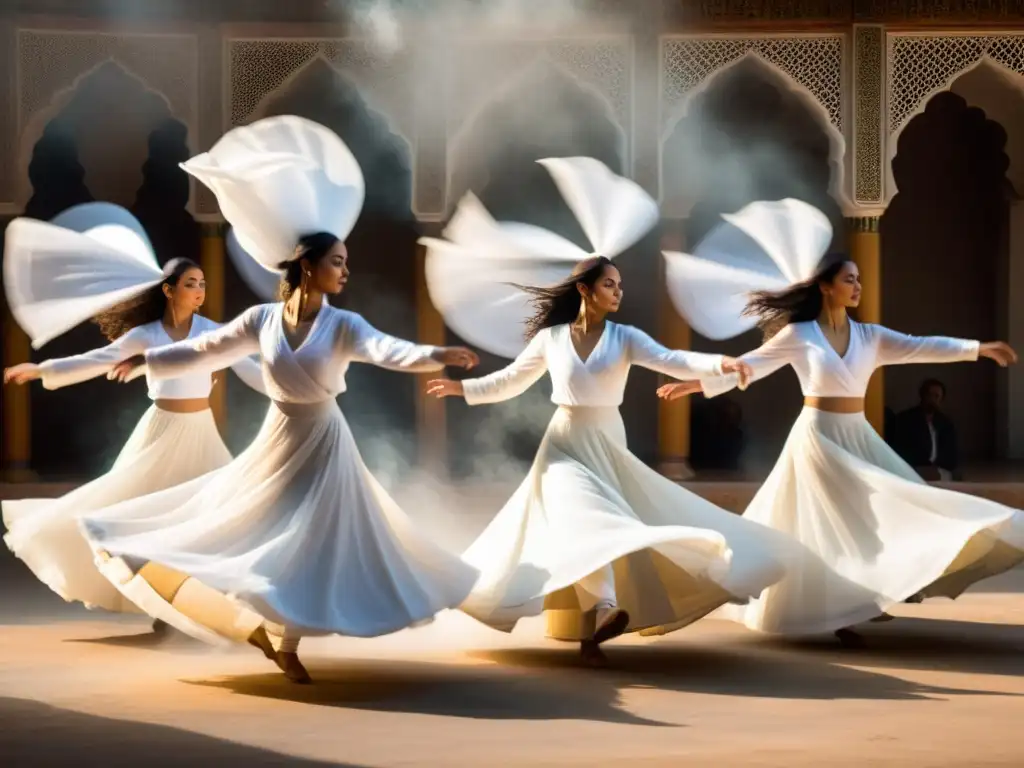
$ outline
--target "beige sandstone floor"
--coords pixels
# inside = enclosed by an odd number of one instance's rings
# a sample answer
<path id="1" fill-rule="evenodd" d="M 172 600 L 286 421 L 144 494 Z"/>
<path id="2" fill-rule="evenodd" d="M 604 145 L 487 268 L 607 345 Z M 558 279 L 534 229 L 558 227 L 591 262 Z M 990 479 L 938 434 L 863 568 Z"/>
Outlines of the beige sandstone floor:
<path id="1" fill-rule="evenodd" d="M 622 639 L 607 648 L 615 668 L 597 673 L 577 667 L 573 648 L 542 640 L 535 625 L 504 637 L 458 614 L 446 614 L 430 627 L 372 641 L 331 638 L 304 643 L 304 656 L 317 685 L 291 686 L 254 651 L 208 649 L 179 636 L 155 643 L 142 619 L 91 614 L 53 602 L 39 590 L 0 603 L 0 766 L 263 766 L 267 765 L 442 766 L 953 766 L 1024 766 L 1024 572 L 1015 572 L 954 603 L 943 601 L 900 608 L 905 619 L 868 628 L 869 650 L 845 652 L 827 640 L 801 645 L 768 642 L 727 623 L 709 620 L 660 640 Z"/>

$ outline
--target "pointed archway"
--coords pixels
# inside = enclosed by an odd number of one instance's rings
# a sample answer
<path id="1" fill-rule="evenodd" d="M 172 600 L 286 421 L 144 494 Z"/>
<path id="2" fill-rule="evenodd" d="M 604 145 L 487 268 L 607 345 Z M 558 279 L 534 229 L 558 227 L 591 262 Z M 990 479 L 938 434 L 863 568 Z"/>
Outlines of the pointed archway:
<path id="1" fill-rule="evenodd" d="M 588 244 L 578 223 L 564 202 L 548 171 L 535 161 L 548 157 L 589 156 L 600 160 L 619 174 L 625 170 L 624 138 L 605 99 L 550 61 L 543 58 L 480 107 L 452 140 L 449 151 L 449 200 L 453 207 L 465 192 L 473 191 L 497 220 L 525 222 L 553 230 L 583 247 Z M 483 409 L 467 410 L 458 404 L 450 406 L 449 430 L 452 473 L 457 476 L 493 477 L 495 472 L 514 476 L 534 454 L 545 424 L 550 418 L 550 385 L 546 378 L 516 400 Z M 481 371 L 492 371 L 508 362 L 485 354 Z M 451 343 L 463 342 L 450 332 Z"/>
<path id="2" fill-rule="evenodd" d="M 65 125 L 75 144 L 84 170 L 84 182 L 95 198 L 130 207 L 142 182 L 141 170 L 149 152 L 148 139 L 153 130 L 163 121 L 173 116 L 167 99 L 153 90 L 142 80 L 114 60 L 108 60 L 80 77 L 71 88 L 61 93 L 48 108 L 35 116 L 25 129 L 21 141 L 35 144 L 52 121 L 57 120 Z"/>
<path id="3" fill-rule="evenodd" d="M 386 117 L 370 106 L 355 81 L 322 57 L 317 56 L 254 109 L 251 119 L 290 114 L 310 119 L 334 131 L 350 149 L 364 174 L 366 193 L 362 214 L 348 239 L 352 280 L 336 303 L 360 313 L 380 329 L 407 338 L 416 338 L 415 286 L 415 261 L 418 226 L 412 211 L 412 157 L 408 141 L 393 130 Z M 341 401 L 368 464 L 386 479 L 415 461 L 416 378 L 368 366 L 353 366 L 347 374 L 348 390 Z M 265 411 L 264 401 L 239 383 L 229 380 L 229 398 L 240 405 L 231 412 L 247 414 L 231 420 L 230 446 L 245 446 L 260 424 L 256 415 Z M 256 300 L 230 269 L 227 315 L 232 316 Z"/>
<path id="4" fill-rule="evenodd" d="M 835 130 L 816 106 L 781 73 L 758 56 L 748 56 L 715 74 L 691 99 L 663 145 L 663 197 L 669 210 L 686 216 L 686 240 L 692 246 L 720 221 L 721 214 L 735 212 L 751 202 L 791 197 L 809 202 L 827 214 L 836 232 L 835 247 L 842 249 L 843 220 L 840 208 L 830 191 L 840 181 L 841 153 L 838 157 Z M 800 405 L 800 391 L 791 373 L 781 372 L 738 398 L 734 404 L 741 408 L 745 441 L 743 471 L 761 475 L 775 460 Z M 691 444 L 713 441 L 727 425 L 718 423 L 723 410 L 716 403 L 697 400 L 693 405 Z M 693 349 L 737 355 L 761 344 L 760 333 L 753 331 L 728 342 L 711 342 L 694 333 Z M 705 424 L 709 434 L 700 432 Z"/>
<path id="5" fill-rule="evenodd" d="M 1007 306 L 1003 294 L 1009 205 L 1013 192 L 1006 175 L 1010 164 L 1006 153 L 1007 133 L 1003 127 L 956 93 L 944 92 L 931 98 L 923 112 L 912 119 L 901 134 L 892 170 L 899 189 L 880 222 L 883 253 L 883 315 L 887 325 L 908 333 L 936 334 L 985 339 L 1001 336 Z M 946 410 L 956 425 L 962 461 L 989 460 L 1000 452 L 997 423 L 999 397 L 996 371 L 990 366 L 903 366 L 890 369 L 885 378 L 886 404 L 896 412 L 916 404 L 919 385 L 924 378 L 937 377 L 947 385 Z"/>
<path id="6" fill-rule="evenodd" d="M 172 117 L 168 101 L 115 61 L 106 61 L 82 77 L 26 128 L 25 140 L 38 134 L 29 168 L 31 195 L 26 206 L 26 215 L 48 220 L 68 207 L 93 198 L 114 202 L 129 208 L 135 207 L 139 192 L 151 188 L 143 174 L 151 155 L 151 137 Z M 33 468 L 45 475 L 91 475 L 107 470 L 147 405 L 144 383 L 134 382 L 126 387 L 114 387 L 101 379 L 49 393 L 32 401 Z M 87 323 L 61 336 L 33 355 L 36 360 L 73 354 L 107 343 L 94 326 Z M 177 253 L 160 253 L 159 238 L 154 240 L 163 261 Z M 74 428 L 68 428 L 68 413 L 76 414 Z"/>
<path id="7" fill-rule="evenodd" d="M 187 209 L 190 191 L 189 177 L 179 166 L 192 156 L 187 144 L 187 127 L 178 120 L 168 118 L 156 126 L 148 138 L 148 156 L 142 167 L 143 180 L 131 209 L 146 230 L 161 263 L 176 257 L 187 257 L 199 263 L 200 238 L 199 226 Z"/>

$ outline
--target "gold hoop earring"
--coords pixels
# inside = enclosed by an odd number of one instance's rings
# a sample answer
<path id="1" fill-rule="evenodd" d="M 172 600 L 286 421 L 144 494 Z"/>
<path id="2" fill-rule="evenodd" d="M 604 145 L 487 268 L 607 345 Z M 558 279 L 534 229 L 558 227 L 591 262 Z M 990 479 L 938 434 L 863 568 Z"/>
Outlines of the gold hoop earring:
<path id="1" fill-rule="evenodd" d="M 580 325 L 584 334 L 587 334 L 587 307 L 586 298 L 581 295 L 581 300 L 580 309 L 577 317 L 577 321 Z"/>
<path id="2" fill-rule="evenodd" d="M 296 323 L 302 322 L 305 311 L 308 294 L 307 278 L 309 274 L 308 272 L 304 272 L 300 284 L 300 299 Z"/>

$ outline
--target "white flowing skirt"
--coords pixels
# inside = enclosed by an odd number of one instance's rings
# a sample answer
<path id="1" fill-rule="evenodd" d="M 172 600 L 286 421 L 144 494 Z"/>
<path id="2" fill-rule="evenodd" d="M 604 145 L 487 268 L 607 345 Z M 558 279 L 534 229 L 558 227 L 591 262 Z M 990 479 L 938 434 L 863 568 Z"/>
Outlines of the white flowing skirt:
<path id="1" fill-rule="evenodd" d="M 206 641 L 214 634 L 240 640 L 218 629 L 235 620 L 227 616 L 177 616 L 164 613 L 173 605 L 158 604 L 144 582 L 146 562 L 169 568 L 229 597 L 236 604 L 298 634 L 341 634 L 364 637 L 383 635 L 430 619 L 440 610 L 460 605 L 473 586 L 478 572 L 425 536 L 393 501 L 364 466 L 348 426 L 335 400 L 309 405 L 272 404 L 257 436 L 249 447 L 225 468 L 192 482 L 103 510 L 84 519 L 82 526 L 103 564 L 103 571 L 125 594 L 152 614 Z"/>
<path id="2" fill-rule="evenodd" d="M 785 536 L 719 508 L 653 471 L 628 451 L 623 423 L 617 408 L 560 407 L 550 423 L 529 474 L 499 513 L 464 555 L 464 559 L 481 571 L 481 578 L 461 610 L 498 629 L 510 631 L 518 619 L 547 611 L 548 635 L 560 640 L 580 640 L 592 635 L 594 616 L 579 600 L 575 583 L 611 564 L 617 603 L 631 615 L 627 631 L 657 634 L 684 627 L 726 602 L 754 597 L 783 576 L 785 559 L 793 550 Z"/>
<path id="3" fill-rule="evenodd" d="M 798 417 L 775 467 L 746 510 L 744 517 L 790 535 L 803 544 L 802 563 L 760 598 L 741 608 L 729 606 L 722 613 L 758 631 L 798 635 L 828 632 L 874 618 L 893 605 L 915 595 L 956 597 L 973 582 L 1007 570 L 1024 559 L 1024 514 L 991 501 L 926 484 L 877 434 L 861 414 L 837 414 L 806 407 Z"/>
<path id="4" fill-rule="evenodd" d="M 219 434 L 210 409 L 194 413 L 173 413 L 151 406 L 142 417 L 109 472 L 57 499 L 34 499 L 2 502 L 3 522 L 8 531 L 4 539 L 10 550 L 26 564 L 41 581 L 66 600 L 83 602 L 89 607 L 124 612 L 138 612 L 98 570 L 91 550 L 78 528 L 78 517 L 129 499 L 133 499 L 186 482 L 226 465 L 232 459 Z"/>

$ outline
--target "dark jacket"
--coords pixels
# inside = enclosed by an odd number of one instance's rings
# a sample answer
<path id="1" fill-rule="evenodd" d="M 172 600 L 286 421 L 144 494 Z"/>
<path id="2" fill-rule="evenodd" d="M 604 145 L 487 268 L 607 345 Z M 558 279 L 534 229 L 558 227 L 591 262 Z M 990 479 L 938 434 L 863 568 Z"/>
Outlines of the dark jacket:
<path id="1" fill-rule="evenodd" d="M 930 460 L 932 445 L 926 414 L 920 405 L 897 414 L 894 427 L 893 447 L 905 461 L 913 467 L 926 467 L 934 464 Z M 932 422 L 936 432 L 937 452 L 934 466 L 953 472 L 957 469 L 958 460 L 955 428 L 949 418 L 940 412 L 934 412 Z"/>

